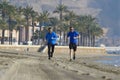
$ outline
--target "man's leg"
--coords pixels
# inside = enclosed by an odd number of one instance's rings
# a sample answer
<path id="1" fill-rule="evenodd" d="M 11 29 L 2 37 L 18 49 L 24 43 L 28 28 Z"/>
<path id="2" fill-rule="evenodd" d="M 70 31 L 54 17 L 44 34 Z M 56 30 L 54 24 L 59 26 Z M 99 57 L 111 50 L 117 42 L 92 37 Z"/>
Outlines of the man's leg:
<path id="1" fill-rule="evenodd" d="M 69 49 L 70 61 L 72 60 L 72 44 L 70 42 L 69 47 Z"/>
<path id="2" fill-rule="evenodd" d="M 74 43 L 73 50 L 73 60 L 75 60 L 76 56 L 77 45 L 75 44 Z"/>
<path id="3" fill-rule="evenodd" d="M 69 52 L 70 57 L 70 61 L 72 61 L 72 52 L 70 48 L 70 54 Z"/>
<path id="4" fill-rule="evenodd" d="M 50 54 L 51 54 L 50 50 L 51 46 L 52 45 L 48 44 L 48 59 L 50 59 Z"/>
<path id="5" fill-rule="evenodd" d="M 54 49 L 55 45 L 52 45 L 51 57 L 53 57 Z"/>
<path id="6" fill-rule="evenodd" d="M 75 58 L 76 52 L 77 51 L 74 51 L 73 56 L 73 60 L 75 60 L 76 56 Z"/>

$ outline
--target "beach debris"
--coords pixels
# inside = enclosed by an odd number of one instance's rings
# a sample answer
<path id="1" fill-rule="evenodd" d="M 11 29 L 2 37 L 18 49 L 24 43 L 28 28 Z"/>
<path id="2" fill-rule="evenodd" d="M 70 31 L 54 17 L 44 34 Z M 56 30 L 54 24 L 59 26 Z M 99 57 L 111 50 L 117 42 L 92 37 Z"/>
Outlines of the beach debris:
<path id="1" fill-rule="evenodd" d="M 82 73 L 82 75 L 90 75 L 90 73 Z"/>
<path id="2" fill-rule="evenodd" d="M 103 79 L 107 78 L 105 77 L 107 76 L 102 76 Z"/>

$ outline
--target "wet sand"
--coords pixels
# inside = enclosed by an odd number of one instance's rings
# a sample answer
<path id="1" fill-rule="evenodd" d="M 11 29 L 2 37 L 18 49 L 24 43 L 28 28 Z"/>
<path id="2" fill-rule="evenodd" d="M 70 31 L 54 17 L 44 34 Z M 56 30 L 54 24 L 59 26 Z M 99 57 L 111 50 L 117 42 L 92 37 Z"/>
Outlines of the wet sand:
<path id="1" fill-rule="evenodd" d="M 48 60 L 47 53 L 40 53 L 36 52 L 32 53 L 28 52 L 16 52 L 12 50 L 13 51 L 0 51 L 0 80 L 120 80 L 120 67 L 116 67 L 109 65 L 107 65 L 96 62 L 97 60 L 106 59 L 108 59 L 103 57 L 106 56 L 110 56 L 107 54 L 102 55 L 104 54 L 99 55 L 95 54 L 76 54 L 76 60 L 70 61 L 69 60 L 69 54 L 67 53 L 58 53 L 54 54 L 54 57 L 50 60 Z"/>

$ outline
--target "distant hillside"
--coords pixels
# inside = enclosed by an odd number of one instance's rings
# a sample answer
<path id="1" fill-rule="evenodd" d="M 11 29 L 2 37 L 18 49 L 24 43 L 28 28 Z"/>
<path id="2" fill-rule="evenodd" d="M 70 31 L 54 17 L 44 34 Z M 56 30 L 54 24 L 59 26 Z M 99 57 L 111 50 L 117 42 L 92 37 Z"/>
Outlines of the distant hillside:
<path id="1" fill-rule="evenodd" d="M 23 7 L 28 5 L 33 6 L 33 7 L 36 11 L 41 12 L 44 10 L 48 10 L 49 12 L 53 12 L 51 11 L 55 10 L 56 6 L 60 3 L 60 0 L 7 0 L 9 1 L 13 4 L 17 6 L 23 6 Z M 69 9 L 74 11 L 75 12 L 77 13 L 75 14 L 90 14 L 96 16 L 99 12 L 99 10 L 97 9 L 92 8 L 88 7 L 88 5 L 90 1 L 88 0 L 62 0 L 62 3 L 68 7 Z M 92 1 L 94 0 L 90 0 Z"/>
<path id="2" fill-rule="evenodd" d="M 109 31 L 108 36 L 120 37 L 120 31 L 119 33 L 120 27 L 120 0 L 62 0 L 64 5 L 68 6 L 69 9 L 74 11 L 77 14 L 90 14 L 94 16 L 97 16 L 101 25 L 101 26 L 109 28 Z M 9 1 L 13 4 L 19 6 L 23 6 L 23 7 L 27 5 L 29 5 L 33 6 L 34 10 L 38 11 L 39 12 L 43 11 L 44 10 L 49 10 L 47 11 L 52 12 L 59 3 L 60 0 L 7 0 Z"/>
<path id="3" fill-rule="evenodd" d="M 90 7 L 94 7 L 102 9 L 101 10 L 101 11 L 98 17 L 99 17 L 100 22 L 102 26 L 105 26 L 109 28 L 110 30 L 108 35 L 110 36 L 119 37 L 120 37 L 120 0 L 96 0 L 90 4 Z"/>

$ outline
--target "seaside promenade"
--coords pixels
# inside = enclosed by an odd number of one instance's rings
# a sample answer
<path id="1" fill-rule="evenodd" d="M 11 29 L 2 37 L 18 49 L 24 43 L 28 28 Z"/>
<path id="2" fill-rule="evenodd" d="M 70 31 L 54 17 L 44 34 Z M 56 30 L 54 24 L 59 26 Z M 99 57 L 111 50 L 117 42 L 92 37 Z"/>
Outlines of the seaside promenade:
<path id="1" fill-rule="evenodd" d="M 41 48 L 40 46 L 26 46 L 28 45 L 22 46 L 8 46 L 2 45 L 4 46 L 0 46 L 0 80 L 119 80 L 120 78 L 120 68 L 116 68 L 112 66 L 100 64 L 101 63 L 94 62 L 100 59 L 104 59 L 103 56 L 109 56 L 109 54 L 106 54 L 106 50 L 102 47 L 95 47 L 91 48 L 87 47 L 78 47 L 77 55 L 76 56 L 76 60 L 70 62 L 69 59 L 69 51 L 68 46 L 56 46 L 54 57 L 50 60 L 48 60 L 47 55 L 47 49 L 45 46 L 42 51 L 38 52 Z"/>

